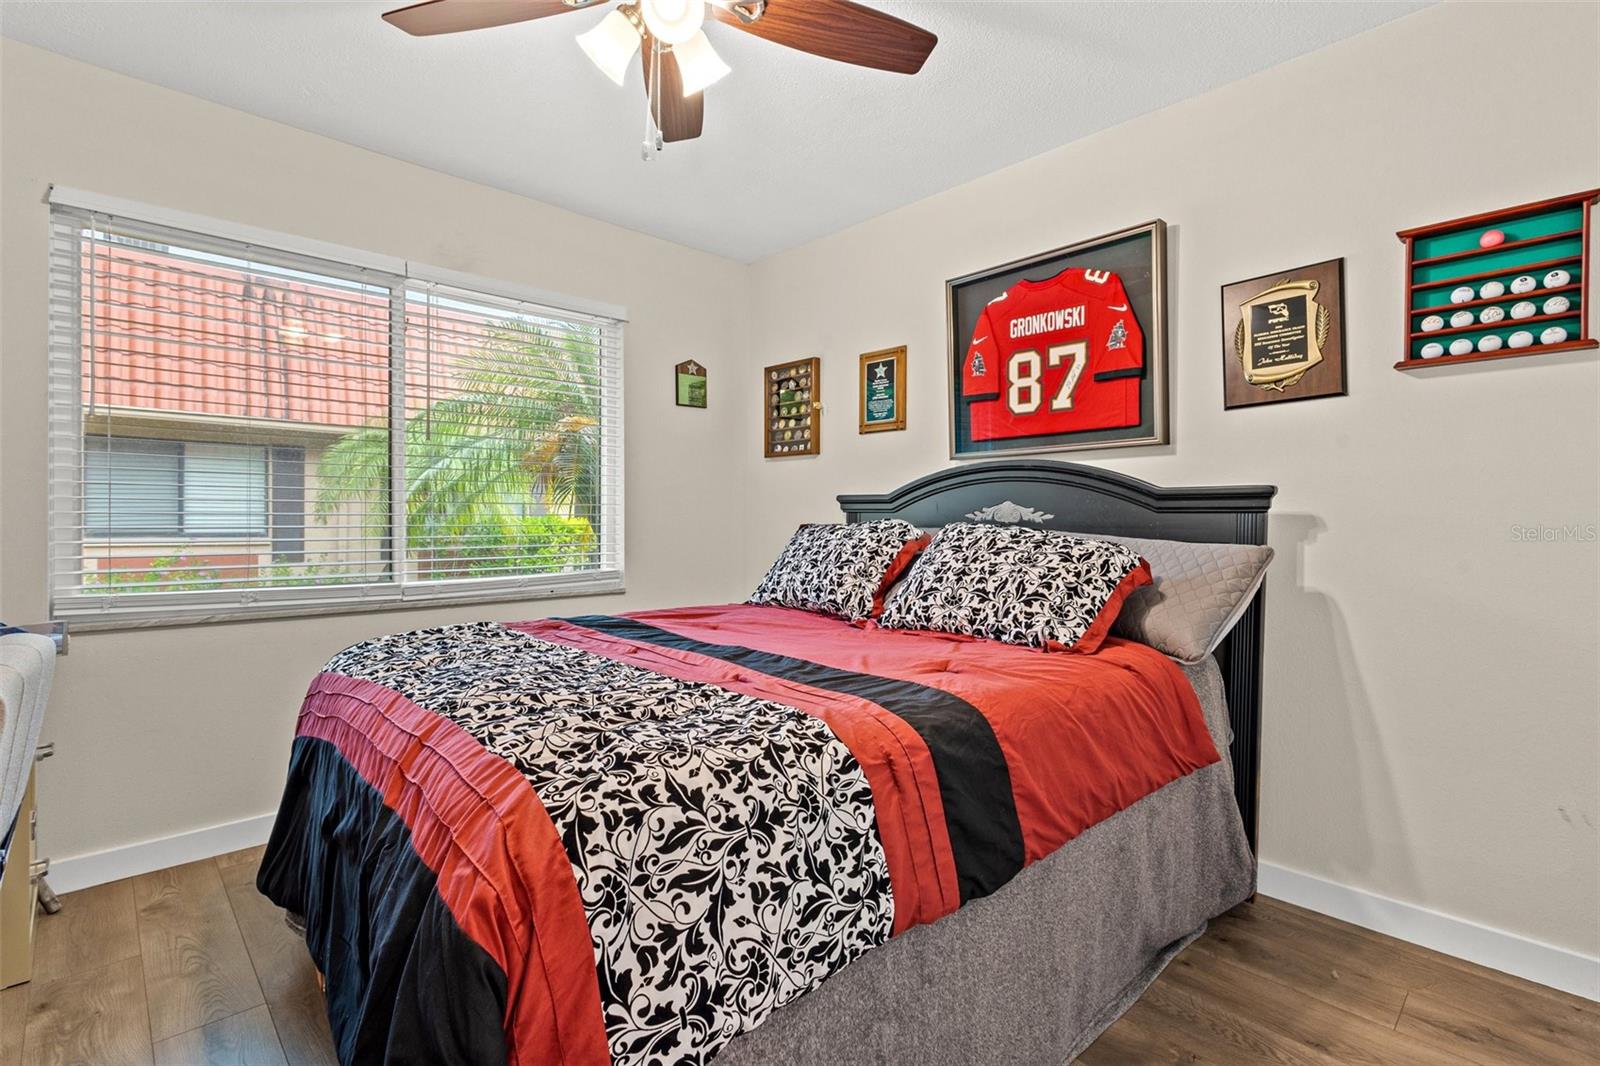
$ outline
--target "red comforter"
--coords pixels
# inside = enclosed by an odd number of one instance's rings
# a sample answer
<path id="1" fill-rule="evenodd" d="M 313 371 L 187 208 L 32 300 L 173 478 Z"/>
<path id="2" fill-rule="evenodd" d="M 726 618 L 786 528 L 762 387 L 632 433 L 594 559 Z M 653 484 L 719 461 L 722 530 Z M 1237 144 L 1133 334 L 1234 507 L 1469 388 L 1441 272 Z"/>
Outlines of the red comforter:
<path id="1" fill-rule="evenodd" d="M 738 605 L 430 630 L 366 643 L 341 653 L 313 683 L 301 717 L 287 791 L 258 884 L 276 903 L 306 915 L 310 950 L 329 978 L 329 1014 L 343 1061 L 499 1061 L 570 1064 L 698 1061 L 876 943 L 997 889 L 1028 864 L 1165 784 L 1219 759 L 1188 681 L 1173 663 L 1148 647 L 1112 639 L 1095 655 L 1050 654 L 978 640 L 859 627 L 792 609 Z"/>

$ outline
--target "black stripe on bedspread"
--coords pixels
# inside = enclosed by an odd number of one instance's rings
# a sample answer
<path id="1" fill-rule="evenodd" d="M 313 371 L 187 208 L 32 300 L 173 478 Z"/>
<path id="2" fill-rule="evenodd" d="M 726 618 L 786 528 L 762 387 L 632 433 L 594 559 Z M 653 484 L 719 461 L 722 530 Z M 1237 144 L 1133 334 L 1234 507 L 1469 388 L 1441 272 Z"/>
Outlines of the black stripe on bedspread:
<path id="1" fill-rule="evenodd" d="M 564 619 L 569 623 L 623 639 L 700 654 L 789 681 L 868 700 L 903 719 L 926 743 L 935 766 L 962 902 L 991 894 L 1023 868 L 1024 848 L 1006 760 L 988 720 L 978 709 L 958 696 L 918 683 L 843 670 L 794 657 L 738 646 L 707 643 L 627 618 L 611 616 L 583 616 Z"/>

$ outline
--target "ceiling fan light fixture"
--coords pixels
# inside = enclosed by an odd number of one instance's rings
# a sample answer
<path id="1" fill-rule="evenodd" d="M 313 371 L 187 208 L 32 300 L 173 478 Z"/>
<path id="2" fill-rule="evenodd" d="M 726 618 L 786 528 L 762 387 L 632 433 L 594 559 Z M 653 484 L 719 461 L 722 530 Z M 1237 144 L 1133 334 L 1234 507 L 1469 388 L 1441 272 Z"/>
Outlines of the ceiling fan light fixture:
<path id="1" fill-rule="evenodd" d="M 705 0 L 639 0 L 639 12 L 651 35 L 668 45 L 676 46 L 687 41 L 701 30 L 705 17 Z"/>
<path id="2" fill-rule="evenodd" d="M 595 26 L 577 37 L 577 43 L 600 70 L 618 86 L 622 86 L 627 72 L 641 44 L 641 34 L 634 22 L 621 10 L 617 9 L 610 12 Z"/>
<path id="3" fill-rule="evenodd" d="M 672 51 L 677 60 L 682 82 L 683 95 L 689 98 L 720 80 L 732 70 L 714 50 L 703 31 L 697 33 L 673 47 Z"/>

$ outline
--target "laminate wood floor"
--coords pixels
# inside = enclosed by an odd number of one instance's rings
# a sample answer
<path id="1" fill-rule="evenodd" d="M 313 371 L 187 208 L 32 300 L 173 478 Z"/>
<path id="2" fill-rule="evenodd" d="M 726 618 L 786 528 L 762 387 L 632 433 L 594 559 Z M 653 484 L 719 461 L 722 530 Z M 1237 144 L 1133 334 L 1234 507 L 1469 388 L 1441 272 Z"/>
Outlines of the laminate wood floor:
<path id="1" fill-rule="evenodd" d="M 1482 1064 L 1593 1064 L 1600 1061 L 1600 1005 L 1262 897 L 1214 921 L 1205 935 L 1181 954 L 1134 1007 L 1082 1055 L 1083 1066 L 1145 1066 L 1149 1064 Z M 167 1066 L 321 1066 L 336 1063 L 314 971 L 301 941 L 252 885 L 261 849 L 248 850 L 70 894 L 60 915 L 39 917 L 35 981 L 0 993 L 0 1066 L 163 1064 Z"/>

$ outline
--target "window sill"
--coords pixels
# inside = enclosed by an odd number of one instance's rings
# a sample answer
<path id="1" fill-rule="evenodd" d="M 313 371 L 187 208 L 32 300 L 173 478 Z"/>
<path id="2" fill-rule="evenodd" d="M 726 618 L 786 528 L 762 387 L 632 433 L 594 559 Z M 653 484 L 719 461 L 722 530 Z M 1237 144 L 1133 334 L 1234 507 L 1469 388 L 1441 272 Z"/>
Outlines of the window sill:
<path id="1" fill-rule="evenodd" d="M 73 636 L 89 633 L 287 620 L 329 616 L 385 613 L 409 610 L 416 611 L 466 606 L 623 595 L 626 590 L 624 580 L 619 577 L 615 583 L 585 587 L 524 588 L 515 590 L 405 599 L 396 598 L 332 604 L 302 605 L 283 603 L 242 609 L 200 608 L 179 614 L 169 610 L 122 614 L 109 612 L 64 610 L 53 616 L 67 623 Z"/>

